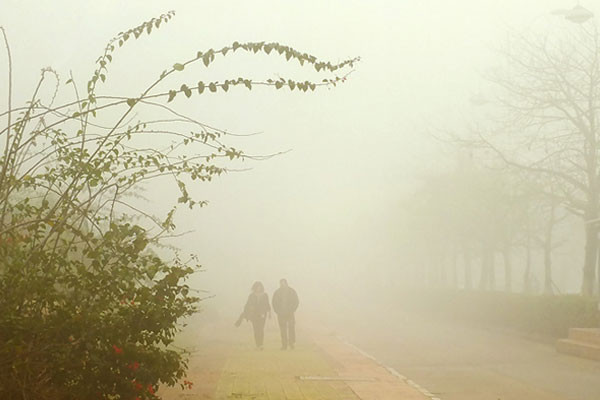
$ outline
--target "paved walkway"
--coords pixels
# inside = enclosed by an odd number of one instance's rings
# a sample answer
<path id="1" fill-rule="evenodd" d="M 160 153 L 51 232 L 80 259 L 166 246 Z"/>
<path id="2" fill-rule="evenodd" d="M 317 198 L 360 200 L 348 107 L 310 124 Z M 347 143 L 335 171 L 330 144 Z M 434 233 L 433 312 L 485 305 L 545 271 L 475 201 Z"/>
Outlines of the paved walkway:
<path id="1" fill-rule="evenodd" d="M 210 372 L 202 362 L 202 353 L 196 354 L 190 361 L 190 380 L 197 379 L 193 388 L 183 391 L 170 389 L 161 393 L 165 400 L 178 399 L 203 399 L 228 400 L 232 399 L 279 400 L 431 400 L 408 381 L 395 375 L 390 371 L 353 346 L 345 343 L 323 330 L 314 329 L 299 332 L 299 343 L 295 350 L 280 351 L 277 341 L 278 334 L 274 322 L 267 326 L 267 343 L 263 351 L 256 351 L 251 344 L 251 328 L 243 325 L 238 331 L 228 327 L 219 337 L 218 346 L 224 362 L 215 364 Z M 215 378 L 214 387 L 207 391 L 200 380 L 209 377 Z M 198 345 L 211 346 L 210 341 Z"/>
<path id="2" fill-rule="evenodd" d="M 340 329 L 349 340 L 375 356 L 382 362 L 415 380 L 444 400 L 600 400 L 600 362 L 559 354 L 552 343 L 537 342 L 517 336 L 437 318 L 429 319 L 420 314 L 412 314 L 398 310 L 386 309 L 382 306 L 376 311 L 358 310 L 363 313 L 348 317 L 339 315 L 327 319 L 328 327 Z M 385 319 L 380 315 L 388 315 Z"/>
<path id="3" fill-rule="evenodd" d="M 359 377 L 366 380 L 350 380 L 345 382 L 360 400 L 428 400 L 435 398 L 432 396 L 423 394 L 424 389 L 417 389 L 416 385 L 393 370 L 389 370 L 363 351 L 349 344 L 342 342 L 334 336 L 315 335 L 314 339 L 321 350 L 335 362 L 337 375 L 344 377 Z"/>

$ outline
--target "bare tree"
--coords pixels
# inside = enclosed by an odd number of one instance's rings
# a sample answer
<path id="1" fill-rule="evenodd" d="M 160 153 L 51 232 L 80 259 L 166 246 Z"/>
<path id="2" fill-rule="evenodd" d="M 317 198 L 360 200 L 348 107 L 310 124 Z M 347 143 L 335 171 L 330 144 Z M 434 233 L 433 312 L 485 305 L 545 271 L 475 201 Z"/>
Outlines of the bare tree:
<path id="1" fill-rule="evenodd" d="M 502 91 L 499 98 L 502 109 L 496 128 L 480 135 L 482 142 L 496 153 L 507 165 L 524 171 L 532 175 L 557 182 L 556 190 L 548 194 L 581 218 L 585 232 L 585 253 L 583 271 L 582 295 L 594 294 L 595 275 L 598 253 L 598 222 L 600 215 L 600 178 L 598 144 L 600 129 L 598 125 L 598 113 L 600 109 L 600 37 L 596 23 L 591 21 L 585 24 L 544 35 L 525 34 L 510 43 L 510 50 L 505 52 L 509 66 L 505 71 L 492 74 L 489 79 Z"/>

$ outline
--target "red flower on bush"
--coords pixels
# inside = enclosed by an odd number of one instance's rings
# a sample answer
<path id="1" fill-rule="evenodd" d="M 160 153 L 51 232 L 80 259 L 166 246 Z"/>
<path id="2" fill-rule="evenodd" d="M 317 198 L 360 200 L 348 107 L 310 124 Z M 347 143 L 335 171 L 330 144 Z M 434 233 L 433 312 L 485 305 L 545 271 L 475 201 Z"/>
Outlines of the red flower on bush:
<path id="1" fill-rule="evenodd" d="M 134 386 L 134 387 L 137 391 L 141 391 L 143 389 L 143 385 L 140 383 L 134 380 L 133 382 Z"/>
<path id="2" fill-rule="evenodd" d="M 190 389 L 192 389 L 193 383 L 193 382 L 186 380 L 184 380 L 183 384 L 185 388 Z"/>
<path id="3" fill-rule="evenodd" d="M 127 365 L 127 368 L 132 369 L 130 370 L 135 371 L 140 367 L 140 363 L 136 361 L 135 362 Z"/>
<path id="4" fill-rule="evenodd" d="M 123 353 L 123 349 L 113 344 L 112 347 L 115 353 L 116 354 L 118 355 Z"/>
<path id="5" fill-rule="evenodd" d="M 155 390 L 152 385 L 148 385 L 148 392 L 152 394 L 155 394 Z"/>

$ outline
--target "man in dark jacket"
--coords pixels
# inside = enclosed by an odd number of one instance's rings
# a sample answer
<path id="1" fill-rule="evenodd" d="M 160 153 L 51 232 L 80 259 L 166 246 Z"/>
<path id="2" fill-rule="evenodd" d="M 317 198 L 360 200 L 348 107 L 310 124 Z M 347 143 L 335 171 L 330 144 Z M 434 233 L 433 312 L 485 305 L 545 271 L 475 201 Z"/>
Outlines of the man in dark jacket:
<path id="1" fill-rule="evenodd" d="M 289 287 L 286 279 L 280 279 L 280 288 L 275 291 L 272 300 L 273 309 L 277 315 L 281 334 L 282 346 L 282 350 L 286 350 L 288 346 L 293 349 L 295 344 L 295 319 L 294 314 L 298 307 L 299 301 L 296 291 L 290 287 Z"/>

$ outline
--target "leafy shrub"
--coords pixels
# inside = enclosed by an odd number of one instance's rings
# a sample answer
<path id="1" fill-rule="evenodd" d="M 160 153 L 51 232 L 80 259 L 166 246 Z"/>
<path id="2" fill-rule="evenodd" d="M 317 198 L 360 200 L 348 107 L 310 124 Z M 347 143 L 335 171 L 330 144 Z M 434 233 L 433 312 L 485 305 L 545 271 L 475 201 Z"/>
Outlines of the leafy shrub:
<path id="1" fill-rule="evenodd" d="M 70 255 L 50 257 L 47 251 L 31 252 L 27 245 L 4 244 L 0 249 L 0 255 L 5 261 L 2 267 L 0 310 L 0 386 L 2 398 L 16 399 L 23 397 L 41 399 L 122 398 L 152 398 L 159 382 L 172 385 L 184 376 L 186 364 L 181 353 L 169 348 L 175 334 L 178 320 L 194 312 L 197 298 L 188 295 L 189 289 L 183 282 L 194 269 L 176 260 L 169 263 L 145 251 L 144 232 L 138 227 L 126 224 L 112 225 L 102 239 L 90 238 L 98 244 L 95 250 L 78 259 Z"/>
<path id="2" fill-rule="evenodd" d="M 211 66 L 215 58 L 241 51 L 279 55 L 327 74 L 352 66 L 357 59 L 332 64 L 278 43 L 236 43 L 222 48 L 196 52 L 191 58 L 167 68 L 137 96 L 121 97 L 97 92 L 108 78 L 109 67 L 118 49 L 167 23 L 173 16 L 172 11 L 117 35 L 108 44 L 83 92 L 72 78 L 66 81 L 77 98 L 61 105 L 53 104 L 60 95 L 59 74 L 45 67 L 30 100 L 23 106 L 0 113 L 8 125 L 0 131 L 2 151 L 0 166 L 0 347 L 0 399 L 155 399 L 159 384 L 192 386 L 185 376 L 186 356 L 173 346 L 173 338 L 180 329 L 179 321 L 196 311 L 199 300 L 185 282 L 199 267 L 194 255 L 182 260 L 177 251 L 168 252 L 160 240 L 174 234 L 176 205 L 163 217 L 153 216 L 131 200 L 143 184 L 169 178 L 180 193 L 178 203 L 193 208 L 207 203 L 193 198 L 186 188 L 192 182 L 206 182 L 226 172 L 227 161 L 253 159 L 224 142 L 228 135 L 166 105 L 179 95 L 205 95 L 237 86 L 248 89 L 261 86 L 305 92 L 320 87 L 336 86 L 347 78 L 334 76 L 316 82 L 279 79 L 262 81 L 242 78 L 179 85 L 169 90 L 158 89 L 178 73 L 198 65 Z M 166 149 L 148 147 L 148 135 L 167 144 Z M 8 87 L 12 91 L 11 67 Z"/>
<path id="3" fill-rule="evenodd" d="M 406 301 L 407 306 L 442 318 L 449 318 L 494 327 L 512 329 L 527 333 L 556 337 L 565 337 L 568 333 L 568 329 L 572 327 L 600 327 L 600 314 L 597 309 L 597 300 L 587 297 L 576 295 L 527 295 L 514 293 L 473 291 L 433 291 L 419 293 L 420 302 Z"/>

